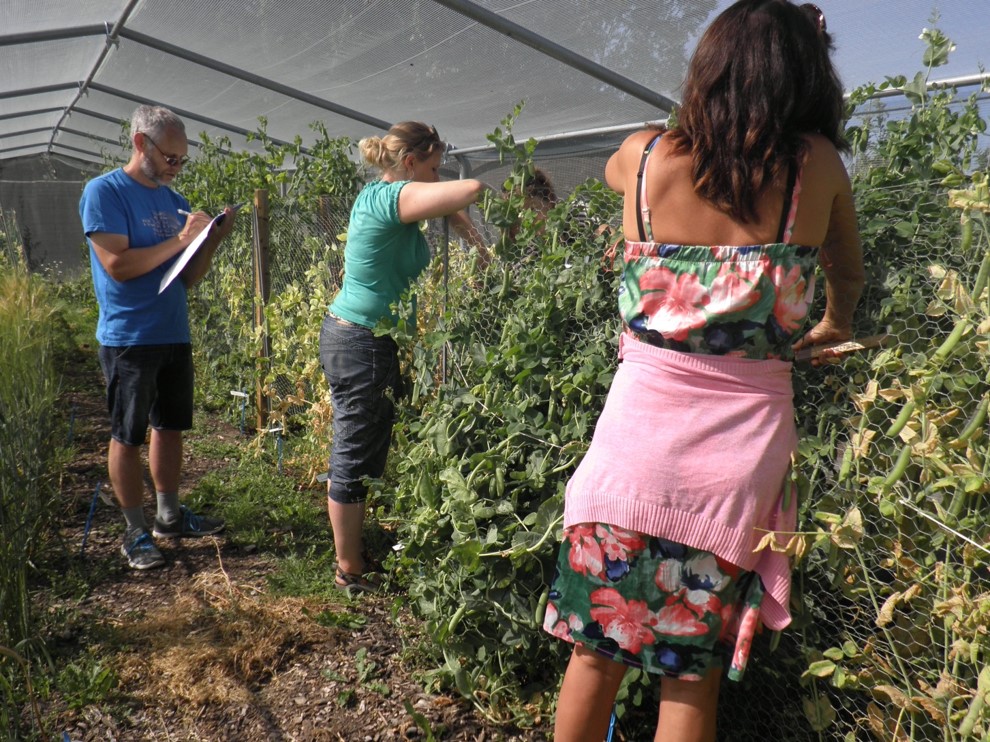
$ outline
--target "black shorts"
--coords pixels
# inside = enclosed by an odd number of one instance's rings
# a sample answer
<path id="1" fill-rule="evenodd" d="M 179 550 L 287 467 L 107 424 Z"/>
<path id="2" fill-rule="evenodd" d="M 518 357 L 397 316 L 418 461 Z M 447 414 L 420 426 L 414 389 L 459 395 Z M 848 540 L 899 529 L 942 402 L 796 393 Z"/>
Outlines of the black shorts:
<path id="1" fill-rule="evenodd" d="M 113 439 L 130 447 L 144 444 L 149 423 L 156 430 L 184 431 L 192 428 L 193 408 L 193 385 L 194 375 L 191 344 L 178 344 L 111 347 L 99 346 L 99 358 L 106 383 L 107 403 L 111 421 L 111 434 Z"/>

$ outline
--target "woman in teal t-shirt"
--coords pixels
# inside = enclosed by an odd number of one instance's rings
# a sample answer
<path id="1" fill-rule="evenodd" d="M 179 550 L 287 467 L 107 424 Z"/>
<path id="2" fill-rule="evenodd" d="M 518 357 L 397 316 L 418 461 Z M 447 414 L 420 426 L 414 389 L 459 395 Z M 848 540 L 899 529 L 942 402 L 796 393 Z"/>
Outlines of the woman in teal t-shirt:
<path id="1" fill-rule="evenodd" d="M 337 555 L 336 586 L 347 591 L 369 591 L 378 586 L 361 544 L 367 493 L 366 479 L 380 477 L 384 472 L 394 417 L 393 398 L 400 393 L 398 346 L 390 336 L 376 337 L 372 329 L 387 317 L 396 322 L 392 307 L 428 264 L 431 254 L 418 222 L 426 219 L 449 217 L 454 230 L 477 248 L 483 264 L 490 258 L 464 209 L 477 200 L 485 186 L 478 179 L 439 182 L 439 171 L 446 148 L 434 127 L 417 122 L 396 123 L 384 137 L 369 137 L 358 142 L 364 161 L 381 170 L 382 178 L 366 185 L 353 204 L 346 243 L 344 277 L 341 289 L 329 308 L 321 330 L 320 359 L 330 387 L 333 410 L 333 438 L 329 465 L 328 510 Z"/>

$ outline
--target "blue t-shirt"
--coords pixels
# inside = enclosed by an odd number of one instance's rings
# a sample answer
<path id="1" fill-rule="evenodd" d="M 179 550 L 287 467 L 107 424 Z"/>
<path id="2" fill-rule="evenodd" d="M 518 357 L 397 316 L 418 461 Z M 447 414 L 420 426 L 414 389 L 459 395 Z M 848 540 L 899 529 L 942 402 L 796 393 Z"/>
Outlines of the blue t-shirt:
<path id="1" fill-rule="evenodd" d="M 399 221 L 398 200 L 400 191 L 409 181 L 388 182 L 375 181 L 366 185 L 358 195 L 352 208 L 345 251 L 344 277 L 340 291 L 330 307 L 332 313 L 348 321 L 373 329 L 386 316 L 395 323 L 397 318 L 389 308 L 429 264 L 430 256 L 429 248 L 417 222 L 405 224 Z M 408 320 L 415 327 L 415 314 Z"/>
<path id="2" fill-rule="evenodd" d="M 189 204 L 184 198 L 165 186 L 150 188 L 134 180 L 120 168 L 86 183 L 80 202 L 80 216 L 90 249 L 90 260 L 95 293 L 99 306 L 99 318 L 96 336 L 101 345 L 113 347 L 181 343 L 190 343 L 185 284 L 175 279 L 160 296 L 158 292 L 161 279 L 179 255 L 169 259 L 146 274 L 124 281 L 117 281 L 108 274 L 97 257 L 89 237 L 98 232 L 128 236 L 129 248 L 144 248 L 159 244 L 178 234 L 186 219 L 177 213 L 179 209 L 189 210 Z"/>

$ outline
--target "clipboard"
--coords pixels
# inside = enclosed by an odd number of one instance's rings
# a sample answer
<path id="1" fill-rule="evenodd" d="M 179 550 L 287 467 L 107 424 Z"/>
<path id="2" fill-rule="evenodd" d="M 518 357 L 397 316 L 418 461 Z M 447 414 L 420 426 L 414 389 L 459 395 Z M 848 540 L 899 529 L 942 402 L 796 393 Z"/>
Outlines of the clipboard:
<path id="1" fill-rule="evenodd" d="M 158 294 L 162 293 L 182 271 L 205 240 L 214 226 L 219 226 L 225 218 L 225 212 L 221 212 L 209 223 L 179 255 L 179 257 L 162 278 L 159 287 Z M 232 207 L 235 212 L 245 205 L 243 202 Z"/>

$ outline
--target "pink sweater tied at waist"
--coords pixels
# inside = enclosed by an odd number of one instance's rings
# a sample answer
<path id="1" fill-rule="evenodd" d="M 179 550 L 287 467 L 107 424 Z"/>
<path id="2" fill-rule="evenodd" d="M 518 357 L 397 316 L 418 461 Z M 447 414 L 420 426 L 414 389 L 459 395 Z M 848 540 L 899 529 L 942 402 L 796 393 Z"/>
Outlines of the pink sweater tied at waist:
<path id="1" fill-rule="evenodd" d="M 754 360 L 678 352 L 648 345 L 624 333 L 620 341 L 620 363 L 588 452 L 567 486 L 564 525 L 601 522 L 649 534 L 712 552 L 729 562 L 760 574 L 766 591 L 760 618 L 773 631 L 789 624 L 790 564 L 786 555 L 768 549 L 754 551 L 767 531 L 793 532 L 796 519 L 796 497 L 783 497 L 790 488 L 789 469 L 797 445 L 790 363 L 778 360 Z"/>

